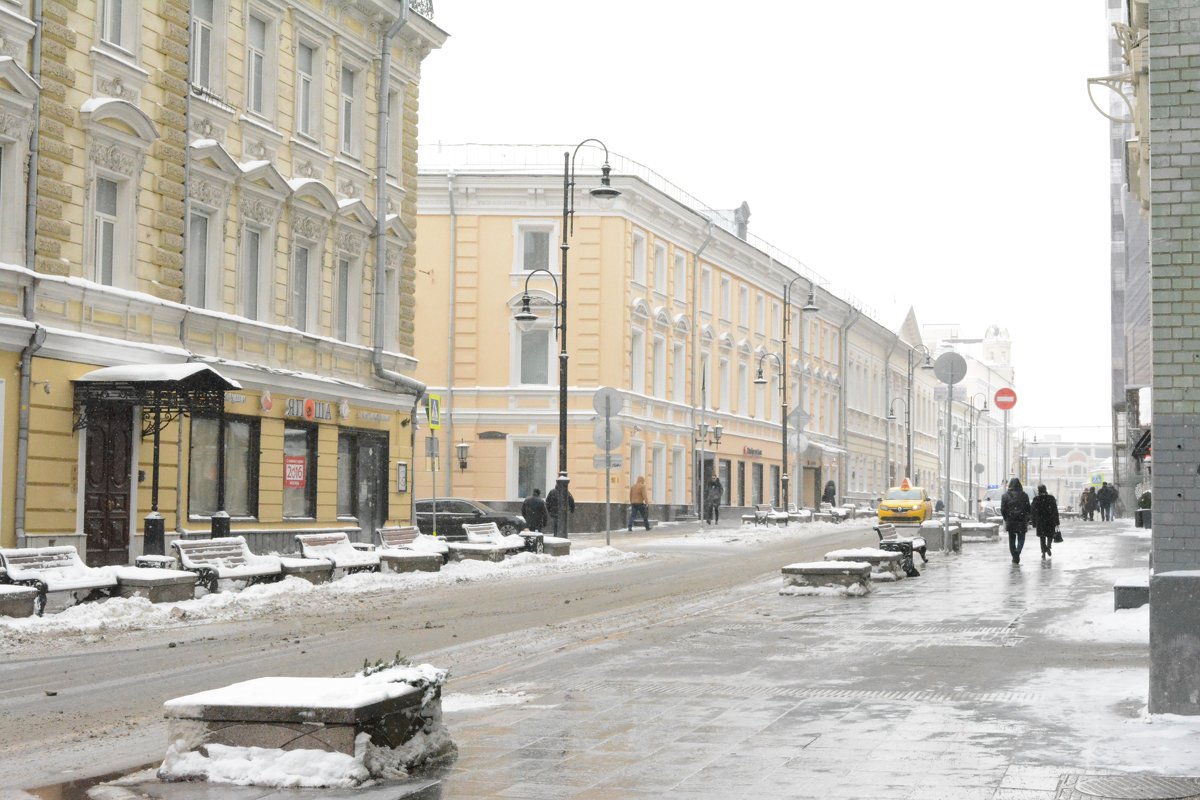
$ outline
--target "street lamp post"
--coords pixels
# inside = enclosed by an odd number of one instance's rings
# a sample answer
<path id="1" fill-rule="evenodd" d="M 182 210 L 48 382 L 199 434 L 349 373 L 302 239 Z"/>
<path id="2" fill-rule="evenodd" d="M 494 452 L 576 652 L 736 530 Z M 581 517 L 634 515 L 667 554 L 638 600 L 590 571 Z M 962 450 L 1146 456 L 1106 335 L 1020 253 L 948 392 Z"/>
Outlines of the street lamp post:
<path id="1" fill-rule="evenodd" d="M 885 425 L 885 473 L 890 469 L 890 423 L 895 422 L 894 406 L 896 402 L 904 403 L 906 431 L 908 438 L 908 462 L 906 466 L 907 471 L 906 476 L 912 481 L 911 468 L 911 447 L 912 441 L 910 424 L 910 413 L 908 402 L 905 398 L 895 397 L 888 403 L 888 414 L 885 420 L 889 424 Z M 884 474 L 888 485 L 884 490 L 885 491 L 892 486 L 890 474 Z"/>
<path id="2" fill-rule="evenodd" d="M 783 502 L 785 510 L 790 502 L 787 449 L 787 385 L 789 376 L 786 364 L 790 353 L 791 296 L 792 288 L 798 280 L 809 280 L 809 293 L 805 305 L 800 308 L 800 357 L 803 361 L 803 313 L 820 311 L 815 302 L 815 285 L 813 281 L 798 275 L 785 284 L 783 294 L 783 324 L 781 348 L 784 355 L 780 362 L 781 387 L 783 411 L 783 466 L 782 479 Z M 804 396 L 803 365 L 801 365 L 798 392 L 797 407 L 802 417 L 805 412 Z M 806 421 L 800 421 L 798 425 L 798 433 L 802 433 Z M 761 356 L 758 374 L 761 376 Z M 802 494 L 798 505 L 803 506 Z M 799 462 L 800 455 L 798 447 L 797 459 Z"/>
<path id="3" fill-rule="evenodd" d="M 762 353 L 759 359 L 757 371 L 754 381 L 755 385 L 764 385 L 768 382 L 764 376 L 763 361 L 768 357 L 774 358 L 779 368 L 779 374 L 781 398 L 781 433 L 782 454 L 781 458 L 782 468 L 781 474 L 782 494 L 782 503 L 785 511 L 789 502 L 789 493 L 787 426 L 788 402 L 787 404 L 785 359 L 775 352 Z"/>
<path id="4" fill-rule="evenodd" d="M 921 363 L 921 368 L 927 370 L 933 370 L 934 366 L 931 351 L 925 346 L 920 343 L 909 348 L 907 355 L 907 395 L 905 409 L 906 452 L 906 476 L 913 480 L 913 436 L 911 414 L 913 399 L 913 385 L 916 366 L 914 355 L 917 351 L 923 354 L 924 359 Z"/>
<path id="5" fill-rule="evenodd" d="M 968 406 L 973 415 L 969 431 L 970 435 L 968 451 L 969 470 L 968 495 L 971 506 L 969 512 L 972 517 L 977 517 L 977 505 L 975 496 L 976 488 L 974 478 L 975 474 L 975 452 L 977 445 L 977 434 L 980 416 L 988 412 L 988 396 L 982 392 L 977 392 L 968 399 Z M 974 403 L 975 397 L 982 397 L 984 401 L 982 408 L 976 409 Z"/>
<path id="6" fill-rule="evenodd" d="M 594 143 L 604 150 L 604 162 L 601 168 L 601 184 L 590 191 L 591 196 L 601 204 L 611 203 L 621 192 L 610 185 L 610 168 L 607 148 L 599 139 L 589 138 L 576 145 L 573 151 L 564 151 L 562 235 L 561 242 L 561 266 L 559 280 L 555 281 L 556 295 L 555 309 L 560 348 L 559 357 L 559 470 L 556 482 L 557 510 L 556 530 L 559 536 L 567 537 L 569 482 L 567 454 L 568 374 L 567 326 L 568 270 L 569 236 L 573 229 L 575 170 L 575 159 L 584 144 Z M 522 311 L 514 316 L 525 331 L 536 319 L 529 307 L 528 280 L 535 272 L 547 272 L 553 279 L 553 274 L 544 269 L 534 269 L 526 279 L 526 291 L 522 303 Z"/>

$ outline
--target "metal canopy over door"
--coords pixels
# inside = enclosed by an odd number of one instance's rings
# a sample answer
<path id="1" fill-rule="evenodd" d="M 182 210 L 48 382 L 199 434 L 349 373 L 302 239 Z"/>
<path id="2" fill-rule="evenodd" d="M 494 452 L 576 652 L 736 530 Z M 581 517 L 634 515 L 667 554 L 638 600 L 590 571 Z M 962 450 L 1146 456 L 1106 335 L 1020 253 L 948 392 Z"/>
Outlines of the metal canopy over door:
<path id="1" fill-rule="evenodd" d="M 86 563 L 90 566 L 125 565 L 129 560 L 131 460 L 133 421 L 130 406 L 118 403 L 97 403 L 91 407 L 86 434 L 84 500 L 84 531 L 86 538 Z"/>

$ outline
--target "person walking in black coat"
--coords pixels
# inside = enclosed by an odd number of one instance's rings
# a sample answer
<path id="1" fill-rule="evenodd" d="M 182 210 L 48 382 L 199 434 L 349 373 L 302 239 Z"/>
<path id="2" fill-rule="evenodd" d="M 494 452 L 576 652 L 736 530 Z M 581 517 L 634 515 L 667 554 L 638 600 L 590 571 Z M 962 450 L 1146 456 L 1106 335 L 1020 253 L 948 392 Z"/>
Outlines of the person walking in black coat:
<path id="1" fill-rule="evenodd" d="M 1102 521 L 1112 521 L 1114 508 L 1118 493 L 1115 487 L 1104 481 L 1096 496 L 1099 503 Z"/>
<path id="2" fill-rule="evenodd" d="M 565 535 L 566 531 L 558 531 L 558 522 L 559 498 L 556 486 L 547 493 L 545 500 L 549 521 L 552 532 L 556 535 L 561 536 Z M 575 510 L 575 502 L 573 496 L 568 489 L 566 493 L 566 503 L 568 514 L 573 514 Z"/>
<path id="3" fill-rule="evenodd" d="M 1030 519 L 1039 538 L 1043 560 L 1052 555 L 1051 546 L 1059 526 L 1059 516 L 1056 498 L 1048 493 L 1045 485 L 1038 485 L 1037 494 L 1030 505 Z"/>
<path id="4" fill-rule="evenodd" d="M 705 508 L 705 520 L 706 524 L 719 524 L 719 511 L 721 503 L 723 499 L 723 485 L 718 476 L 714 473 L 706 486 L 704 510 Z"/>
<path id="5" fill-rule="evenodd" d="M 541 497 L 541 489 L 534 488 L 531 495 L 523 500 L 522 515 L 525 519 L 528 529 L 533 532 L 541 532 L 546 525 L 547 517 L 547 505 L 545 499 Z"/>
<path id="6" fill-rule="evenodd" d="M 1030 517 L 1030 502 L 1028 496 L 1025 492 L 1019 479 L 1014 477 L 1010 480 L 1008 489 L 1002 497 L 1001 502 L 1001 512 L 1009 537 L 1009 544 L 1013 564 L 1019 564 Z"/>

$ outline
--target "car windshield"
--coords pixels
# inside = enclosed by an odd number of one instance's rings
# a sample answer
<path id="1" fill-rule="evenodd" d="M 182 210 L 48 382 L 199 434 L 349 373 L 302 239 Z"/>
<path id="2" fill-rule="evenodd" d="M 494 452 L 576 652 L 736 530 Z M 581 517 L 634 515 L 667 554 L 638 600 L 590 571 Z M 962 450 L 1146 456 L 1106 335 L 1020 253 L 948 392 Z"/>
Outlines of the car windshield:
<path id="1" fill-rule="evenodd" d="M 887 492 L 886 500 L 909 500 L 918 501 L 922 500 L 920 489 L 892 489 Z"/>

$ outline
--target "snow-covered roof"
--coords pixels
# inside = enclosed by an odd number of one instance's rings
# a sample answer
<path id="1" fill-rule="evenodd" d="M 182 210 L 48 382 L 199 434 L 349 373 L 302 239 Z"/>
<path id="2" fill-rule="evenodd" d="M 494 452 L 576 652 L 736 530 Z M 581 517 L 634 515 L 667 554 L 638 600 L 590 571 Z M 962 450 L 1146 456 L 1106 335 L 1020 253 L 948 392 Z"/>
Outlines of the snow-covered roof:
<path id="1" fill-rule="evenodd" d="M 241 384 L 227 378 L 208 364 L 192 362 L 165 364 L 141 364 L 121 365 L 97 369 L 83 375 L 76 381 L 83 382 L 135 383 L 172 382 L 181 382 L 203 374 L 222 383 L 227 390 L 242 389 Z"/>

